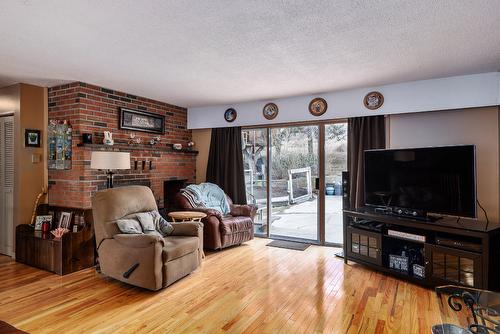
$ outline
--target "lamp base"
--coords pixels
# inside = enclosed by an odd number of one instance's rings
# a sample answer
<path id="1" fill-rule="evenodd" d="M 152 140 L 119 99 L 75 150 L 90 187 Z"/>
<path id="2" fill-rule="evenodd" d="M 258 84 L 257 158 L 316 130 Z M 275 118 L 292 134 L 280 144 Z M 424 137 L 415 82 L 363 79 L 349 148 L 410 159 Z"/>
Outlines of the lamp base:
<path id="1" fill-rule="evenodd" d="M 115 173 L 110 170 L 107 170 L 106 174 L 107 176 L 107 189 L 113 188 L 113 177 Z"/>

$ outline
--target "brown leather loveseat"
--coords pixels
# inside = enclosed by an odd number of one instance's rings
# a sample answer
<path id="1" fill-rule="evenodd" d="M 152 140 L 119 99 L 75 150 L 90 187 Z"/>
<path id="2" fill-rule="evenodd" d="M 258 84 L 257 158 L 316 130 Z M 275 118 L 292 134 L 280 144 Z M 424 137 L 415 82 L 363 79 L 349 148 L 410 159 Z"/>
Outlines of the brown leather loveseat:
<path id="1" fill-rule="evenodd" d="M 237 245 L 250 240 L 254 238 L 253 221 L 257 209 L 251 205 L 235 205 L 230 198 L 226 196 L 231 209 L 230 214 L 226 216 L 222 216 L 221 212 L 213 209 L 199 208 L 193 208 L 187 199 L 179 192 L 175 199 L 177 207 L 183 210 L 196 211 L 204 212 L 208 216 L 202 220 L 203 224 L 204 241 L 204 248 L 214 250 L 225 248 L 230 246 Z"/>

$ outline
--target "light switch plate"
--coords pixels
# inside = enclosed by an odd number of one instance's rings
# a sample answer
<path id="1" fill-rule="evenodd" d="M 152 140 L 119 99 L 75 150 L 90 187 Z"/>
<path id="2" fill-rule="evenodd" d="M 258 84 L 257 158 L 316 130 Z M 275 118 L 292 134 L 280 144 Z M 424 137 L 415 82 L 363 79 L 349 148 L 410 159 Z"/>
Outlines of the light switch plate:
<path id="1" fill-rule="evenodd" d="M 31 159 L 32 163 L 39 163 L 41 159 L 41 155 L 36 153 L 35 153 L 31 155 Z"/>

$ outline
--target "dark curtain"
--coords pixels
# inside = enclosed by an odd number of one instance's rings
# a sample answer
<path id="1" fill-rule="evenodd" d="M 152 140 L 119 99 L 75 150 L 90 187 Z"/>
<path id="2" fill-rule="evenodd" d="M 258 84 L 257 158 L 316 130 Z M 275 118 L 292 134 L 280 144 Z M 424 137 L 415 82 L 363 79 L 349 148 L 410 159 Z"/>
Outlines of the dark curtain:
<path id="1" fill-rule="evenodd" d="M 358 208 L 364 206 L 364 151 L 371 149 L 385 149 L 385 116 L 371 116 L 369 117 L 358 117 L 348 119 L 348 154 L 347 159 L 349 175 L 349 190 L 350 208 Z"/>
<path id="2" fill-rule="evenodd" d="M 212 129 L 211 139 L 206 176 L 206 181 L 212 183 L 216 184 L 223 189 L 226 194 L 232 199 L 235 204 L 246 204 L 246 192 L 243 161 L 241 133 L 241 127 L 229 127 L 227 128 L 218 128 Z"/>

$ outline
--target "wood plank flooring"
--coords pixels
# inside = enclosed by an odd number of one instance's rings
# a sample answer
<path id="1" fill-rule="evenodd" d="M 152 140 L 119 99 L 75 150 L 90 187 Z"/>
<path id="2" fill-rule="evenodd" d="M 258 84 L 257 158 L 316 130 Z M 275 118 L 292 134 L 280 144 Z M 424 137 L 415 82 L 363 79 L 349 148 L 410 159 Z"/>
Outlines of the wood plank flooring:
<path id="1" fill-rule="evenodd" d="M 200 269 L 166 289 L 156 292 L 150 292 L 121 283 L 98 274 L 91 268 L 63 277 L 17 263 L 4 256 L 0 256 L 0 319 L 31 333 L 331 333 L 429 333 L 432 325 L 440 322 L 439 307 L 434 292 L 372 271 L 355 264 L 344 265 L 343 261 L 334 256 L 336 249 L 313 246 L 302 252 L 265 246 L 270 240 L 256 239 L 241 246 L 209 254 Z"/>

